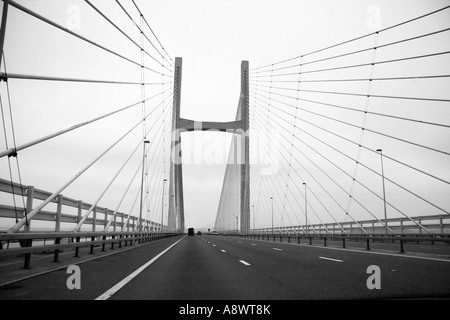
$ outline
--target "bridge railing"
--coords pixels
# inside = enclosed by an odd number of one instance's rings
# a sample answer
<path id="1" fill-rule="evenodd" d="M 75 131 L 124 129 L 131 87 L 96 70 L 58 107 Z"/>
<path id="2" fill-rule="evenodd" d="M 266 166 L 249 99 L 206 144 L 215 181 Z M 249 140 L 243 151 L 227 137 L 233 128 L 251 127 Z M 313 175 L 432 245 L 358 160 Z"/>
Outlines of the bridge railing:
<path id="1" fill-rule="evenodd" d="M 365 234 L 379 235 L 386 234 L 386 227 L 377 220 L 367 220 L 363 221 L 335 223 L 316 224 L 305 226 L 274 227 L 273 232 L 277 234 L 289 234 L 293 235 L 302 233 L 313 234 Z M 431 215 L 429 216 L 423 216 L 407 218 L 392 218 L 387 220 L 387 224 L 389 228 L 388 234 L 394 235 L 401 234 L 450 234 L 450 215 Z M 272 228 L 260 228 L 249 230 L 253 234 L 263 234 L 272 233 Z M 428 232 L 424 231 L 420 226 L 423 226 Z"/>
<path id="2" fill-rule="evenodd" d="M 223 233 L 222 235 L 230 236 L 249 239 L 274 241 L 293 243 L 314 245 L 317 245 L 317 240 L 324 245 L 322 246 L 328 246 L 332 241 L 341 243 L 342 248 L 345 248 L 349 242 L 363 242 L 366 250 L 371 250 L 371 242 L 399 244 L 399 253 L 405 253 L 404 245 L 407 243 L 420 244 L 426 243 L 433 244 L 440 243 L 450 245 L 450 234 L 381 234 L 377 235 L 367 234 L 304 234 L 262 233 L 254 233 L 244 234 L 231 232 L 233 233 Z"/>
<path id="3" fill-rule="evenodd" d="M 94 254 L 95 249 L 99 247 L 102 252 L 106 251 L 106 246 L 109 245 L 112 251 L 115 247 L 121 248 L 124 246 L 131 246 L 178 235 L 174 233 L 136 232 L 54 232 L 31 233 L 26 233 L 0 234 L 0 258 L 22 256 L 24 260 L 24 269 L 29 269 L 31 266 L 31 258 L 33 254 L 40 253 L 50 253 L 54 255 L 53 262 L 60 262 L 60 252 L 65 249 L 73 249 L 74 257 L 80 258 L 80 248 L 89 248 L 89 254 Z"/>
<path id="4" fill-rule="evenodd" d="M 57 232 L 61 230 L 61 223 L 68 223 L 76 225 L 81 221 L 83 210 L 89 210 L 92 206 L 92 204 L 60 195 L 50 203 L 57 204 L 56 211 L 42 211 L 35 215 L 29 223 L 28 231 L 32 231 L 31 229 L 32 221 L 44 221 L 54 223 L 54 231 Z M 0 218 L 5 218 L 13 220 L 17 218 L 22 219 L 26 213 L 31 211 L 33 207 L 33 202 L 46 200 L 53 193 L 37 189 L 32 186 L 24 186 L 4 179 L 0 179 L 0 193 L 12 194 L 26 197 L 26 208 L 0 204 Z M 106 227 L 110 218 L 114 216 L 111 224 L 111 228 L 113 232 L 119 231 L 126 227 L 124 232 L 129 232 L 134 230 L 139 224 L 139 218 L 120 212 L 114 213 L 114 211 L 107 208 L 97 206 L 94 210 L 91 218 L 86 219 L 83 225 L 91 225 L 93 232 L 97 231 L 97 226 Z M 153 232 L 161 229 L 162 225 L 146 219 L 142 219 L 142 231 Z M 67 213 L 75 210 L 78 214 Z M 167 230 L 167 226 L 163 226 L 163 230 Z M 60 206 L 57 205 L 60 201 Z"/>

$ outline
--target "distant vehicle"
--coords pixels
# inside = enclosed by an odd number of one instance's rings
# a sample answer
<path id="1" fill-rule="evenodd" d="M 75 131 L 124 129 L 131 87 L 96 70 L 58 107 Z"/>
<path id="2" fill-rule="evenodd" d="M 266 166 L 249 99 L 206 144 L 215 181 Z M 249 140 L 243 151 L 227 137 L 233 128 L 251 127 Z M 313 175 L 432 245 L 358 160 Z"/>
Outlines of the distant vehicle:
<path id="1" fill-rule="evenodd" d="M 197 233 L 198 236 L 201 236 L 202 234 L 201 230 L 200 232 L 199 230 Z"/>
<path id="2" fill-rule="evenodd" d="M 214 235 L 218 235 L 218 232 L 214 231 L 213 232 L 212 234 Z"/>
<path id="3" fill-rule="evenodd" d="M 194 228 L 189 228 L 188 231 L 188 236 L 194 236 Z"/>

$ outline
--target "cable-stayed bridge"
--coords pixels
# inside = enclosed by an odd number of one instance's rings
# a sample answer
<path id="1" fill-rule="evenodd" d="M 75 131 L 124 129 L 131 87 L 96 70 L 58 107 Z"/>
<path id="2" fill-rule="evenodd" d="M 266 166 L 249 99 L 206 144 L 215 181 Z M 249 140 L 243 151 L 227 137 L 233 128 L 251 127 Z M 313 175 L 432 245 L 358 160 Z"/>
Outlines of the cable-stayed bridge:
<path id="1" fill-rule="evenodd" d="M 44 15 L 38 6 L 3 0 L 0 42 L 2 134 L 0 192 L 0 239 L 1 299 L 31 298 L 124 299 L 260 299 L 430 297 L 450 296 L 449 221 L 449 93 L 450 75 L 449 6 L 430 11 L 382 29 L 258 67 L 243 59 L 236 85 L 240 91 L 235 107 L 236 117 L 219 122 L 182 118 L 183 65 L 190 61 L 171 57 L 136 1 L 121 1 L 101 6 L 85 0 L 83 4 L 100 31 L 115 35 L 108 41 L 78 32 L 76 5 L 68 22 Z M 206 235 L 185 237 L 188 226 L 185 218 L 182 137 L 194 131 L 219 132 L 231 138 L 222 189 L 214 221 Z M 29 26 L 40 25 L 55 39 L 70 38 L 65 60 L 58 57 L 56 48 L 42 55 L 56 55 L 38 62 L 22 59 L 23 21 Z M 84 277 L 94 280 L 105 267 L 110 271 L 97 287 L 86 290 L 68 290 L 66 268 L 78 264 Z M 367 282 L 369 266 L 380 267 L 384 290 L 370 289 Z M 43 114 L 30 106 L 39 104 L 37 92 L 45 96 L 48 113 Z M 30 39 L 31 46 L 37 51 L 42 40 Z M 44 286 L 61 286 L 54 294 Z M 10 289 L 22 282 L 23 289 Z M 65 73 L 66 63 L 74 66 Z"/>

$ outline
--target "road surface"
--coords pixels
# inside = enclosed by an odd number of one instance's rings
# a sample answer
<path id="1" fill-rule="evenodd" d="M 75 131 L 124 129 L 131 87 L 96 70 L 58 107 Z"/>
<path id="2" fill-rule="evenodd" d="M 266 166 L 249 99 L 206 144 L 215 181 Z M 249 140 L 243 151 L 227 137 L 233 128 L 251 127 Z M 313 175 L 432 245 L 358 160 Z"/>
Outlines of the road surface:
<path id="1" fill-rule="evenodd" d="M 375 299 L 408 298 L 450 298 L 450 260 L 407 257 L 403 255 L 337 249 L 312 246 L 204 235 L 191 237 L 183 236 L 160 240 L 128 251 L 80 264 L 81 276 L 81 290 L 68 290 L 66 282 L 70 275 L 63 269 L 0 288 L 0 300 L 17 299 L 66 299 L 159 300 L 270 300 L 315 299 Z M 373 274 L 367 272 L 370 266 L 379 267 L 379 279 L 373 280 Z M 369 277 L 378 284 L 382 288 L 370 290 L 367 285 Z"/>

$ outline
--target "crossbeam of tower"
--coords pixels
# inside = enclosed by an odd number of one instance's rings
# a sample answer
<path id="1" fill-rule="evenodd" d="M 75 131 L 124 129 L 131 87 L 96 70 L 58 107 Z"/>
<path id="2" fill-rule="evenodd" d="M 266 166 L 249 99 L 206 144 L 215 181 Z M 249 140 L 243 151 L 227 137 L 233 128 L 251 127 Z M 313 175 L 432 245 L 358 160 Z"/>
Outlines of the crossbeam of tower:
<path id="1" fill-rule="evenodd" d="M 181 133 L 200 131 L 208 131 L 213 130 L 233 134 L 234 138 L 233 141 L 238 140 L 239 149 L 235 156 L 237 162 L 233 164 L 239 167 L 240 176 L 239 181 L 240 197 L 239 201 L 240 213 L 240 226 L 241 232 L 247 232 L 250 227 L 250 176 L 249 149 L 249 116 L 249 65 L 248 61 L 243 61 L 241 65 L 241 89 L 239 101 L 238 110 L 235 121 L 225 122 L 210 122 L 196 121 L 180 118 L 182 71 L 182 58 L 175 58 L 174 85 L 173 116 L 172 126 L 171 161 L 169 183 L 169 217 L 168 225 L 170 230 L 181 232 L 185 230 L 183 191 L 182 166 Z"/>

